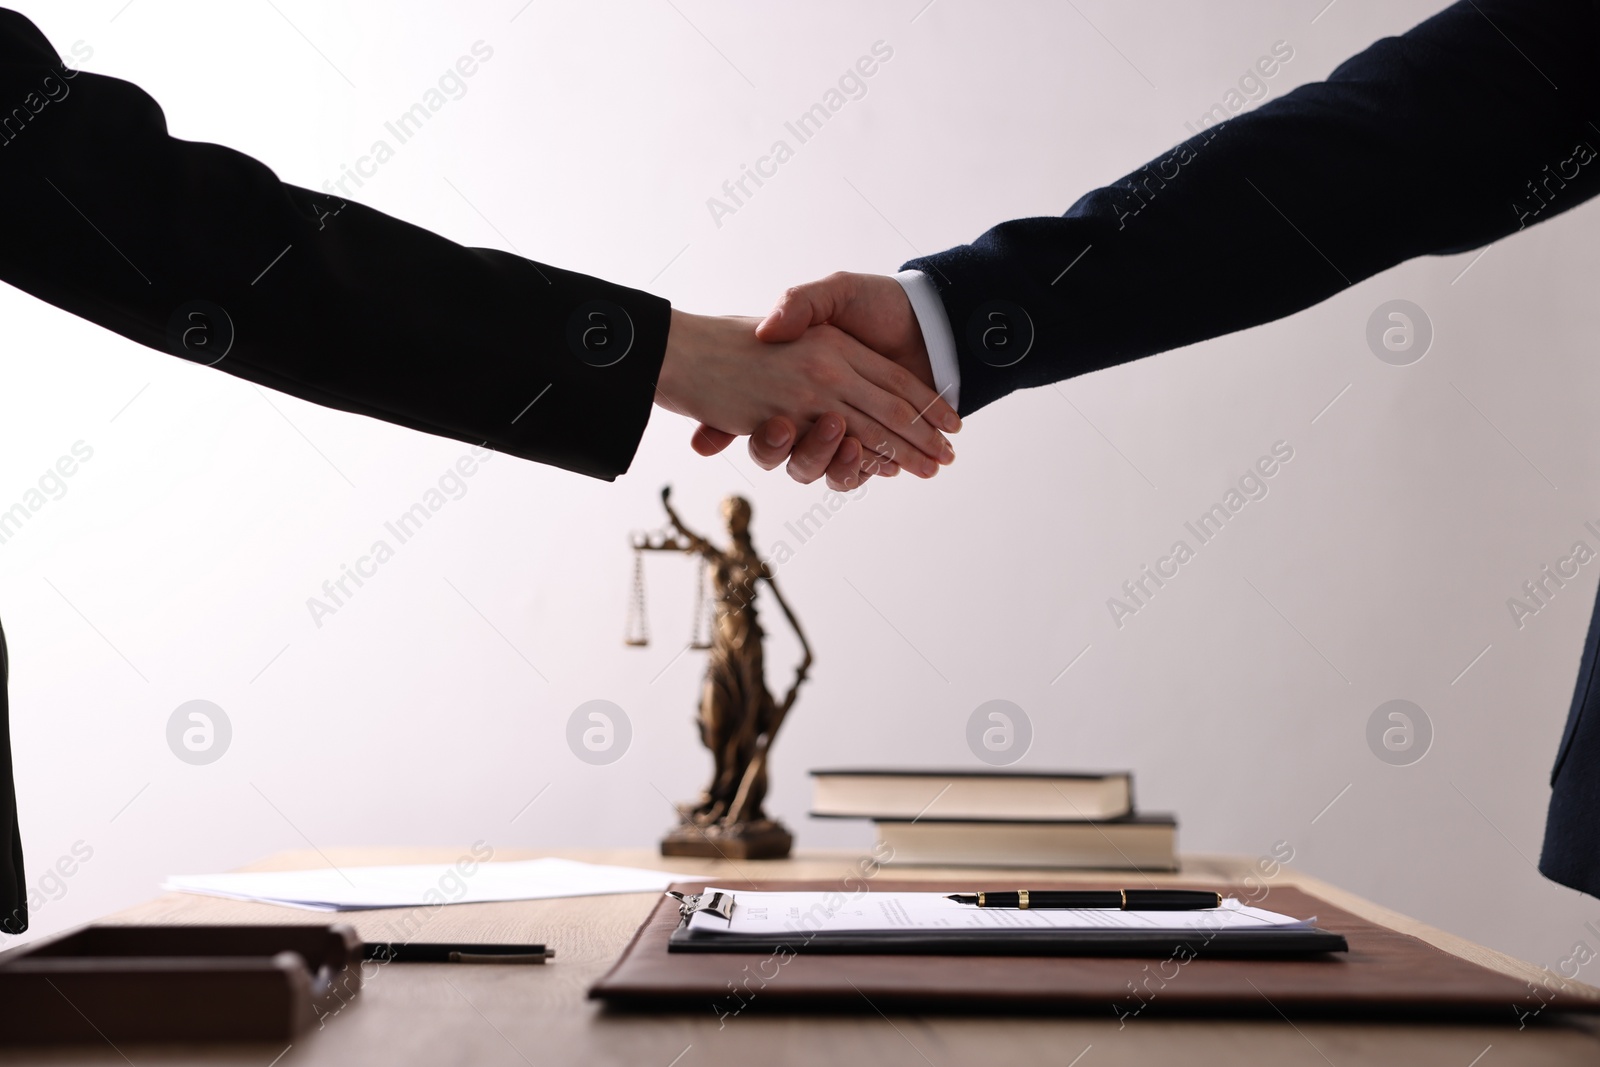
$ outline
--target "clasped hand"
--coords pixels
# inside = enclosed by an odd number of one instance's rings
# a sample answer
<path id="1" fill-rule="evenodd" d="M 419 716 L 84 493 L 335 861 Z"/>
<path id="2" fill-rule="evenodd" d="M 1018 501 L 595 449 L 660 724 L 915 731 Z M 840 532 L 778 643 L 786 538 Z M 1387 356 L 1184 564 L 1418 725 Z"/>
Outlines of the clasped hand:
<path id="1" fill-rule="evenodd" d="M 673 310 L 666 353 L 657 386 L 657 404 L 700 421 L 691 443 L 702 456 L 717 454 L 739 436 L 749 435 L 749 453 L 756 463 L 769 471 L 787 459 L 789 475 L 805 484 L 825 475 L 830 488 L 853 489 L 873 475 L 893 476 L 903 469 L 926 479 L 954 460 L 954 451 L 944 434 L 958 432 L 962 424 L 954 408 L 936 393 L 923 335 L 902 287 L 888 276 L 838 273 L 816 282 L 789 289 L 765 319 L 700 316 Z"/>

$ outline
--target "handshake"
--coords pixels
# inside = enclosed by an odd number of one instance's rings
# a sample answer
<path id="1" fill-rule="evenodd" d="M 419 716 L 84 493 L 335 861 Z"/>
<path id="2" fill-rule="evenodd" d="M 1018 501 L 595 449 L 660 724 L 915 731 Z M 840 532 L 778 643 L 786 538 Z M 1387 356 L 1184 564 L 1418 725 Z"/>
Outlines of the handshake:
<path id="1" fill-rule="evenodd" d="M 903 470 L 927 479 L 956 457 L 946 436 L 962 427 L 956 409 L 937 391 L 928 348 L 908 295 L 896 278 L 880 275 L 837 273 L 819 281 L 789 289 L 765 319 L 700 316 L 674 310 L 656 393 L 656 404 L 701 422 L 690 443 L 703 456 L 718 454 L 738 436 L 748 435 L 751 459 L 768 471 L 786 460 L 789 475 L 805 484 L 824 476 L 833 490 L 855 489 L 873 475 L 892 476 Z"/>

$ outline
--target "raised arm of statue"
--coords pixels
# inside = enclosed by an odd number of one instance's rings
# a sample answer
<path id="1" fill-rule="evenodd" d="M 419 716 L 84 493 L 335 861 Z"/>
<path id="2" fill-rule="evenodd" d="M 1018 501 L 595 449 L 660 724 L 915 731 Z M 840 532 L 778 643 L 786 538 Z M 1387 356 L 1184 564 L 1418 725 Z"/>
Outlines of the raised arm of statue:
<path id="1" fill-rule="evenodd" d="M 681 551 L 693 551 L 708 559 L 714 560 L 722 555 L 721 551 L 706 539 L 688 529 L 683 523 L 670 502 L 670 486 L 664 486 L 661 493 L 662 502 L 671 525 L 684 540 L 686 544 L 660 547 L 671 547 Z"/>

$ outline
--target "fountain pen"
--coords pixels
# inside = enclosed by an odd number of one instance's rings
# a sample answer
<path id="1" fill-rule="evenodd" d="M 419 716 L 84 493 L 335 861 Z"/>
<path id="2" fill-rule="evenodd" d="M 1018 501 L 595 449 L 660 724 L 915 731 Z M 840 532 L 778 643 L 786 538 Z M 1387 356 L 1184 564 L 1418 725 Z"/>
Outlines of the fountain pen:
<path id="1" fill-rule="evenodd" d="M 1213 909 L 1221 906 L 1222 896 L 1216 892 L 1187 890 L 1125 889 L 1094 891 L 1030 891 L 982 892 L 948 895 L 949 899 L 961 904 L 975 905 L 981 908 L 1034 909 L 1110 909 L 1144 911 Z"/>

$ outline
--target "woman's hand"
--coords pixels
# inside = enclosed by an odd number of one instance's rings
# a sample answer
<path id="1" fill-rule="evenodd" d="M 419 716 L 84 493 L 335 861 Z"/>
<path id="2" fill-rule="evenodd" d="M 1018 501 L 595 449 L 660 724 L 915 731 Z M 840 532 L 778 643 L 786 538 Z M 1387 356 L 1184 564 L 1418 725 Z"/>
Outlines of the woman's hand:
<path id="1" fill-rule="evenodd" d="M 884 474 L 898 466 L 927 479 L 954 459 L 954 450 L 938 428 L 959 429 L 960 422 L 954 410 L 915 375 L 830 325 L 812 326 L 793 341 L 765 344 L 755 336 L 756 318 L 695 316 L 674 309 L 662 370 L 657 383 L 656 403 L 724 434 L 746 435 L 771 418 L 787 418 L 803 437 L 815 423 L 820 433 L 831 429 L 859 440 L 871 459 L 878 456 Z M 696 433 L 696 450 L 706 451 L 701 440 L 705 430 Z M 822 417 L 830 412 L 842 418 L 843 426 Z"/>

